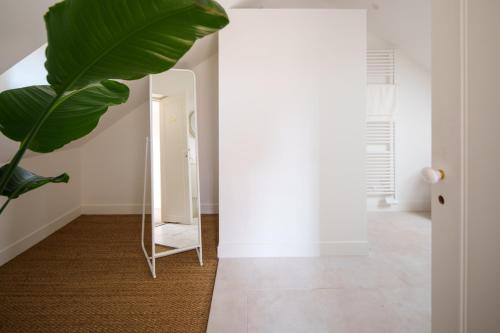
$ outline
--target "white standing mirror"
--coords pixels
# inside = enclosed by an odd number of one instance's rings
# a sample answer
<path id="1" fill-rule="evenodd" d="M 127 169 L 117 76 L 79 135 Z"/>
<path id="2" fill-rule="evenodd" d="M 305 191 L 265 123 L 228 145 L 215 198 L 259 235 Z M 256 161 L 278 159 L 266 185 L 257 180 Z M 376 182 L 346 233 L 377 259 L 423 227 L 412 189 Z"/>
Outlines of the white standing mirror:
<path id="1" fill-rule="evenodd" d="M 150 77 L 150 135 L 149 140 L 151 183 L 151 239 L 145 248 L 143 235 L 143 246 L 153 277 L 156 277 L 156 259 L 162 257 L 186 251 L 196 250 L 201 266 L 202 264 L 201 220 L 200 212 L 197 125 L 195 76 L 190 70 L 172 70 Z M 150 228 L 145 227 L 145 233 Z"/>

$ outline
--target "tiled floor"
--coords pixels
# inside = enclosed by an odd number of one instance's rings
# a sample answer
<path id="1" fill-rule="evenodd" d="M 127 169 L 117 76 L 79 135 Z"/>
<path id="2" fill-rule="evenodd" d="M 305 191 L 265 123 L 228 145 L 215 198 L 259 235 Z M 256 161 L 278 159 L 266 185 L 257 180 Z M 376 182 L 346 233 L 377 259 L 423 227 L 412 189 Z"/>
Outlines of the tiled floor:
<path id="1" fill-rule="evenodd" d="M 368 226 L 371 251 L 369 256 L 363 257 L 279 258 L 220 259 L 208 326 L 208 333 L 268 333 L 299 333 L 427 333 L 431 331 L 430 318 L 430 275 L 431 253 L 430 238 L 431 226 L 428 214 L 406 213 L 370 213 Z"/>
<path id="2" fill-rule="evenodd" d="M 199 227 L 198 224 L 194 224 L 186 225 L 188 224 L 170 223 L 162 223 L 162 224 L 155 226 L 155 243 L 161 245 L 168 247 L 177 248 L 184 248 L 188 247 L 195 246 L 199 243 L 198 230 Z"/>

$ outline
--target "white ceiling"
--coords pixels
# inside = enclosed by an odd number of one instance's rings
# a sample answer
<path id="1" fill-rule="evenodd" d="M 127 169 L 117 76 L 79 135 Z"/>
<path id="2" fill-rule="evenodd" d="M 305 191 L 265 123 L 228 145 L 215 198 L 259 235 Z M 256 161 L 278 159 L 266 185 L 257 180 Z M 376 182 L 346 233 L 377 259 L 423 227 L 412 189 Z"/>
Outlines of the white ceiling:
<path id="1" fill-rule="evenodd" d="M 378 42 L 383 41 L 385 45 L 396 48 L 412 59 L 426 70 L 430 70 L 431 66 L 431 0 L 218 0 L 226 8 L 327 8 L 350 9 L 366 9 L 369 35 Z M 193 48 L 179 63 L 178 67 L 191 68 L 198 64 L 212 54 L 217 53 L 217 41 L 215 36 L 197 43 Z"/>
<path id="2" fill-rule="evenodd" d="M 2 45 L 0 59 L 0 73 L 2 73 L 32 52 L 37 49 L 46 42 L 45 27 L 43 17 L 49 6 L 57 1 L 52 0 L 2 0 L 0 3 L 0 45 Z"/>

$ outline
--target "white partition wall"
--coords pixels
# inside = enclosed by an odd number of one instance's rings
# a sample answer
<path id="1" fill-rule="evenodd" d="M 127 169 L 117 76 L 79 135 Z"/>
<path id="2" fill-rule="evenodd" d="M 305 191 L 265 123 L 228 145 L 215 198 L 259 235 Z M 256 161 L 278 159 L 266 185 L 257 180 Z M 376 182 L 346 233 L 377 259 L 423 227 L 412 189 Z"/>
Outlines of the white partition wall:
<path id="1" fill-rule="evenodd" d="M 219 44 L 220 106 L 219 122 L 220 158 L 220 216 L 219 257 L 305 256 L 367 253 L 365 175 L 366 15 L 365 10 L 267 9 L 238 9 L 229 11 L 231 24 L 221 32 Z"/>

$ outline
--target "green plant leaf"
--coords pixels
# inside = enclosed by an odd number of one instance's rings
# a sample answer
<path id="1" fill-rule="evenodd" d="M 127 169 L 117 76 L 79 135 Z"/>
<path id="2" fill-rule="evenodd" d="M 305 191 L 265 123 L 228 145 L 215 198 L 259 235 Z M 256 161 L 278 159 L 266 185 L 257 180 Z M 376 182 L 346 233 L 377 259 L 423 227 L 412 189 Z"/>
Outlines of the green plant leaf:
<path id="1" fill-rule="evenodd" d="M 119 79 L 132 80 L 141 78 L 149 74 L 163 72 L 170 68 L 189 50 L 196 40 L 222 28 L 229 22 L 225 11 L 217 2 L 209 0 L 67 0 L 52 6 L 45 17 L 48 35 L 47 60 L 45 65 L 48 72 L 47 81 L 59 92 L 81 88 L 90 83 L 99 82 L 104 79 Z"/>
<path id="2" fill-rule="evenodd" d="M 46 120 L 28 147 L 30 150 L 43 153 L 49 152 L 59 148 L 72 141 L 80 138 L 91 132 L 97 125 L 100 118 L 107 110 L 109 106 L 123 103 L 127 101 L 129 94 L 128 86 L 115 81 L 107 80 L 100 83 L 90 85 L 82 89 L 66 93 L 57 100 L 55 107 L 51 113 L 47 115 L 50 106 L 56 98 L 56 92 L 49 86 L 33 86 L 10 90 L 0 93 L 0 131 L 9 138 L 16 141 L 23 141 L 41 117 L 47 116 Z"/>
<path id="3" fill-rule="evenodd" d="M 37 175 L 25 169 L 20 167 L 16 167 L 13 174 L 4 190 L 0 194 L 0 195 L 8 197 L 11 199 L 14 199 L 25 193 L 40 187 L 46 184 L 51 183 L 68 183 L 70 177 L 65 173 L 60 175 L 56 177 L 45 177 Z M 4 173 L 8 166 L 8 164 L 0 167 L 0 177 Z"/>

